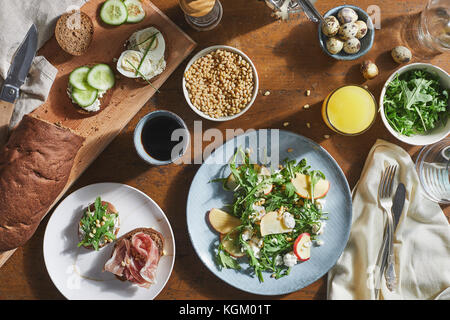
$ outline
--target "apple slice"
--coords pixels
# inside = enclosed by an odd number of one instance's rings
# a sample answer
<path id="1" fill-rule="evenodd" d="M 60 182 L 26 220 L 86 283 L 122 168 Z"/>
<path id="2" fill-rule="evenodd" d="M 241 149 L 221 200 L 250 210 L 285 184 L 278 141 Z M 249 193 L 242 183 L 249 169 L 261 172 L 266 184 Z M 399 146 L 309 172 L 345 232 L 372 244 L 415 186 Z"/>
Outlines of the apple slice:
<path id="1" fill-rule="evenodd" d="M 222 234 L 226 234 L 241 224 L 240 219 L 231 215 L 224 211 L 219 209 L 214 208 L 209 211 L 208 218 L 211 225 L 216 231 Z"/>
<path id="2" fill-rule="evenodd" d="M 264 215 L 261 220 L 260 224 L 260 228 L 261 236 L 264 236 L 272 234 L 277 234 L 290 232 L 293 230 L 285 227 L 282 221 L 279 216 L 278 212 L 273 211 Z"/>
<path id="3" fill-rule="evenodd" d="M 233 191 L 235 191 L 238 185 L 238 182 L 237 184 L 236 179 L 232 173 L 228 176 L 228 177 L 226 181 L 225 186 L 228 190 Z"/>
<path id="4" fill-rule="evenodd" d="M 299 260 L 300 261 L 305 261 L 309 260 L 310 256 L 311 242 L 310 234 L 308 233 L 301 233 L 297 238 L 294 243 L 293 249 L 295 254 Z"/>
<path id="5" fill-rule="evenodd" d="M 311 180 L 309 175 L 305 175 L 303 174 L 297 173 L 295 178 L 291 179 L 291 182 L 294 186 L 298 195 L 303 198 L 308 199 L 312 198 L 311 192 L 310 194 L 311 188 Z M 330 183 L 328 180 L 320 179 L 316 184 L 314 188 L 314 199 L 324 198 L 330 187 Z"/>
<path id="6" fill-rule="evenodd" d="M 268 185 L 265 187 L 264 187 L 263 191 L 264 195 L 268 195 L 272 190 L 273 189 L 273 185 L 271 184 L 269 185 Z"/>
<path id="7" fill-rule="evenodd" d="M 241 251 L 241 247 L 239 244 L 238 238 L 239 234 L 239 230 L 235 230 L 227 236 L 225 234 L 221 234 L 220 236 L 220 240 L 226 252 L 227 252 L 232 256 L 236 258 L 242 257 L 245 256 L 245 253 Z"/>

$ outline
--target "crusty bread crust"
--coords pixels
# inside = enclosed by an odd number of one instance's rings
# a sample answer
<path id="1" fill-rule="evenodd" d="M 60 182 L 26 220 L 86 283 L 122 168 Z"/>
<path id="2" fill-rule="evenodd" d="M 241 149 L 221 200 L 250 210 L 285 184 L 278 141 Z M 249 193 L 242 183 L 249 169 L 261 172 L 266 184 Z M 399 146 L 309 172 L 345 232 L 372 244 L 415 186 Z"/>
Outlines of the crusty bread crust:
<path id="1" fill-rule="evenodd" d="M 26 114 L 12 134 L 8 142 L 0 151 L 0 251 L 7 251 L 21 246 L 29 240 L 37 228 L 41 220 L 64 188 L 67 182 L 77 153 L 83 144 L 84 138 L 66 129 L 30 116 Z"/>
<path id="2" fill-rule="evenodd" d="M 118 212 L 116 208 L 110 203 L 111 202 L 101 201 L 102 206 L 107 205 L 106 215 L 107 214 L 118 214 Z M 83 210 L 80 220 L 84 216 L 85 212 L 88 208 L 91 212 L 95 210 L 95 204 L 93 203 Z M 80 228 L 77 226 L 79 241 L 83 240 L 82 235 L 80 232 Z M 114 229 L 114 235 L 118 236 L 117 235 L 120 229 L 119 225 L 118 227 Z M 92 245 L 86 245 L 88 246 L 83 245 L 84 248 L 94 250 L 94 249 Z M 99 244 L 99 248 L 105 247 L 104 246 L 108 243 L 102 243 L 104 244 Z"/>
<path id="3" fill-rule="evenodd" d="M 94 29 L 93 23 L 90 17 L 82 11 L 73 11 L 62 15 L 61 16 L 56 23 L 55 32 L 55 38 L 62 49 L 68 53 L 75 56 L 79 56 L 85 53 L 88 49 L 93 37 Z"/>

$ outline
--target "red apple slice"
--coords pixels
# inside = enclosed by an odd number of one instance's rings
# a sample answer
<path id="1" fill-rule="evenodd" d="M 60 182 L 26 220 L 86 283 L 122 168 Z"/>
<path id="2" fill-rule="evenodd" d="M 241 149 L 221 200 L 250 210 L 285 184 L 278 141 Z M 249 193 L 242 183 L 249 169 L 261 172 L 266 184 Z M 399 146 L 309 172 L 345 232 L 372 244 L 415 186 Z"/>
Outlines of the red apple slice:
<path id="1" fill-rule="evenodd" d="M 300 261 L 305 261 L 309 260 L 310 256 L 311 242 L 310 234 L 308 233 L 301 233 L 297 238 L 294 243 L 293 249 L 295 254 L 299 260 Z"/>
<path id="2" fill-rule="evenodd" d="M 226 234 L 241 224 L 240 219 L 231 215 L 224 211 L 219 209 L 214 208 L 209 211 L 208 219 L 212 227 L 218 232 L 222 234 Z"/>
<path id="3" fill-rule="evenodd" d="M 289 228 L 286 228 L 282 221 L 282 220 L 279 215 L 278 212 L 272 211 L 273 212 L 266 213 L 262 218 L 260 224 L 260 228 L 261 236 L 264 236 L 272 234 L 277 234 L 290 232 L 293 230 Z"/>
<path id="4" fill-rule="evenodd" d="M 294 186 L 298 195 L 303 198 L 308 199 L 312 199 L 311 192 L 311 180 L 309 175 L 305 175 L 303 174 L 297 173 L 295 178 L 291 179 L 291 182 Z M 328 180 L 320 179 L 316 184 L 314 188 L 314 199 L 324 198 L 330 187 L 330 183 Z"/>
<path id="5" fill-rule="evenodd" d="M 220 236 L 220 240 L 226 252 L 227 252 L 232 256 L 236 258 L 242 257 L 245 256 L 245 253 L 241 251 L 241 247 L 239 244 L 238 238 L 239 234 L 239 230 L 235 230 L 227 236 L 228 235 L 222 234 Z"/>

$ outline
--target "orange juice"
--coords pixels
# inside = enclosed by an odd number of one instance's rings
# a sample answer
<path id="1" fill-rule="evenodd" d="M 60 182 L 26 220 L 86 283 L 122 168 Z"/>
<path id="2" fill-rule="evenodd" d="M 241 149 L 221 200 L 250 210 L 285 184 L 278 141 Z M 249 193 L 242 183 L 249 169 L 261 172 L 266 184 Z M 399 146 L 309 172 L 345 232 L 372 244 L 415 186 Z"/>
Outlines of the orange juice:
<path id="1" fill-rule="evenodd" d="M 332 130 L 345 135 L 354 135 L 362 133 L 370 127 L 374 121 L 376 116 L 376 103 L 372 94 L 367 90 L 362 87 L 355 85 L 347 85 L 339 88 L 330 93 L 323 103 L 322 110 L 322 115 L 325 122 Z"/>

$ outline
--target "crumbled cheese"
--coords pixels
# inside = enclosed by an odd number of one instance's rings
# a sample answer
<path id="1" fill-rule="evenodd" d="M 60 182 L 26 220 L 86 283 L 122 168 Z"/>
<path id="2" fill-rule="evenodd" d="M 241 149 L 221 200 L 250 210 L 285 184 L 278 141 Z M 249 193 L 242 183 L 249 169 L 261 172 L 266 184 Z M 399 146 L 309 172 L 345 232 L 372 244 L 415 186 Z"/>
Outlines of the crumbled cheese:
<path id="1" fill-rule="evenodd" d="M 283 257 L 283 262 L 285 266 L 289 267 L 293 267 L 297 262 L 297 256 L 292 252 L 287 252 Z"/>
<path id="2" fill-rule="evenodd" d="M 293 229 L 295 226 L 295 220 L 292 214 L 288 212 L 284 212 L 282 218 L 283 216 L 283 224 L 289 229 Z"/>

